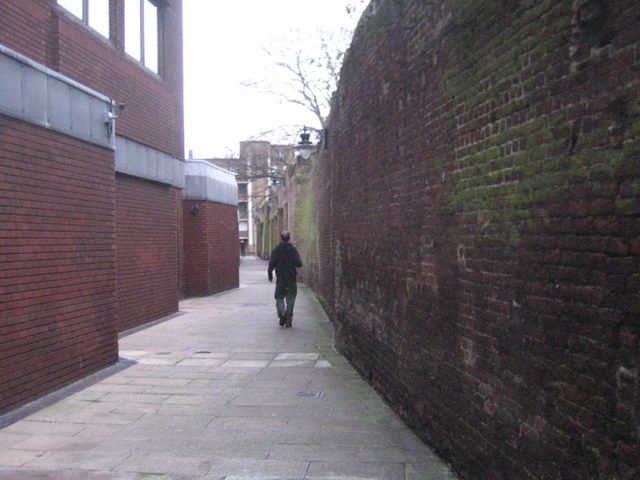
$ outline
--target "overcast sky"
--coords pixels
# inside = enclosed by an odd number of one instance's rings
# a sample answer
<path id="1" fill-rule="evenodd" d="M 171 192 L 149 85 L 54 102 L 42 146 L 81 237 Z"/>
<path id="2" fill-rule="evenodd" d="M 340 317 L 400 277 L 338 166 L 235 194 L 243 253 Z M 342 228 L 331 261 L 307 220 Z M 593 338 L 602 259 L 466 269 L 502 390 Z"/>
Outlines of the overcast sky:
<path id="1" fill-rule="evenodd" d="M 302 108 L 281 102 L 272 95 L 263 94 L 241 85 L 243 81 L 256 80 L 271 68 L 272 60 L 262 51 L 297 28 L 311 33 L 319 27 L 349 26 L 354 20 L 347 15 L 345 9 L 350 0 L 183 0 L 184 31 L 185 119 L 185 152 L 192 150 L 195 158 L 221 157 L 237 151 L 239 142 L 281 125 L 314 124 L 314 117 Z"/>

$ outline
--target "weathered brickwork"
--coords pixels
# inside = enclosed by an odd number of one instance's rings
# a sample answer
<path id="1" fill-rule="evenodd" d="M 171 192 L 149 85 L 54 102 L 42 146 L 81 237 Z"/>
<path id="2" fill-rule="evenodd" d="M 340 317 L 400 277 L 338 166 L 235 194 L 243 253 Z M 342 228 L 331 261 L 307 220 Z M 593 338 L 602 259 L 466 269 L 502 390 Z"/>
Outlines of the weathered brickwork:
<path id="1" fill-rule="evenodd" d="M 347 56 L 331 113 L 329 150 L 318 164 L 319 277 L 314 283 L 336 321 L 338 346 L 420 433 L 466 478 L 503 479 L 628 479 L 640 477 L 639 315 L 640 311 L 640 3 L 630 0 L 611 2 L 592 0 L 559 1 L 381 0 L 371 4 Z"/>
<path id="2" fill-rule="evenodd" d="M 190 296 L 204 296 L 239 286 L 238 212 L 236 206 L 206 201 L 185 200 L 183 210 L 184 237 L 185 295 Z M 193 207 L 197 207 L 197 213 L 192 213 Z"/>
<path id="3" fill-rule="evenodd" d="M 0 413 L 64 384 L 111 364 L 117 360 L 117 334 L 114 322 L 115 254 L 113 247 L 115 236 L 115 219 L 113 213 L 114 186 L 112 152 L 0 115 L 0 143 L 2 150 L 0 165 L 0 303 Z"/>
<path id="4" fill-rule="evenodd" d="M 178 200 L 174 187 L 123 175 L 116 175 L 116 214 L 117 236 L 116 243 L 117 265 L 117 321 L 119 331 L 124 331 L 178 311 L 179 289 L 179 270 L 177 254 L 178 236 Z"/>

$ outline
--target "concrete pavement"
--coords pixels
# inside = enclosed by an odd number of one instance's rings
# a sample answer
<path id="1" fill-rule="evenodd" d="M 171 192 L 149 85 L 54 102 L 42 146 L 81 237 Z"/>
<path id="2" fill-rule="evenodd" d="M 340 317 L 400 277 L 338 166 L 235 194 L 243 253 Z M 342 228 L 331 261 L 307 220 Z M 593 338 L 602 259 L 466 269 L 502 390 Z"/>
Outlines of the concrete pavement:
<path id="1" fill-rule="evenodd" d="M 241 262 L 241 288 L 219 294 L 182 301 L 179 314 L 124 336 L 120 341 L 120 363 L 55 394 L 0 418 L 0 480 L 291 480 L 314 479 L 387 480 L 455 480 L 453 473 L 409 430 L 333 348 L 332 326 L 308 288 L 300 287 L 291 330 L 278 327 L 272 285 L 266 279 L 266 262 L 247 256 Z"/>

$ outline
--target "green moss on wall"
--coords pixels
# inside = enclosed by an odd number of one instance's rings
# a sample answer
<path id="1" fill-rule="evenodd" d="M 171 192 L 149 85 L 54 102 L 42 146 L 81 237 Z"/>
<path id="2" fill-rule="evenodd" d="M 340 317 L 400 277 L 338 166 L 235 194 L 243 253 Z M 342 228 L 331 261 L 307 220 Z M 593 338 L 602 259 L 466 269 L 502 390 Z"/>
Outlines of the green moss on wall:
<path id="1" fill-rule="evenodd" d="M 311 175 L 311 171 L 305 173 L 305 182 L 300 182 L 296 194 L 296 206 L 294 230 L 298 246 L 303 263 L 308 264 L 318 258 L 319 240 L 319 231 L 316 201 L 316 183 L 315 176 Z"/>
<path id="2" fill-rule="evenodd" d="M 578 184 L 597 195 L 613 195 L 612 180 L 625 163 L 626 151 L 608 146 L 608 132 L 596 129 L 584 134 L 574 134 L 565 112 L 557 110 L 551 114 L 541 114 L 541 93 L 550 95 L 545 84 L 549 58 L 560 47 L 567 49 L 573 12 L 568 4 L 549 1 L 521 2 L 511 17 L 495 22 L 505 4 L 500 1 L 476 2 L 469 0 L 454 0 L 452 4 L 454 23 L 444 40 L 452 56 L 442 76 L 441 87 L 456 112 L 462 112 L 451 125 L 450 138 L 466 138 L 482 129 L 482 138 L 454 151 L 453 170 L 444 159 L 434 164 L 437 174 L 444 172 L 447 201 L 460 215 L 481 210 L 494 211 L 489 232 L 514 245 L 519 244 L 520 230 L 533 219 L 532 209 L 565 197 Z M 631 208 L 623 201 L 618 201 L 618 210 Z M 637 101 L 630 109 L 634 112 L 640 108 Z M 630 127 L 626 135 L 634 135 Z"/>

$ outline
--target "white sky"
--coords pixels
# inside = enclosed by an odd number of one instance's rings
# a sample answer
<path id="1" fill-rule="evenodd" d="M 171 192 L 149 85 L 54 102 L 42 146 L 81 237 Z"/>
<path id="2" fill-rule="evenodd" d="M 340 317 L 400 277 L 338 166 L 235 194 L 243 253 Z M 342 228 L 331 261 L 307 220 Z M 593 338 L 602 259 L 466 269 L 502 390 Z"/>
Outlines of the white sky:
<path id="1" fill-rule="evenodd" d="M 237 151 L 239 142 L 281 125 L 304 124 L 315 125 L 314 117 L 303 108 L 282 102 L 272 95 L 264 94 L 241 85 L 243 81 L 259 79 L 272 64 L 262 47 L 296 29 L 312 32 L 315 28 L 348 25 L 354 21 L 344 12 L 349 0 L 183 0 L 185 100 L 185 147 L 187 155 L 190 149 L 196 158 L 222 157 Z"/>

